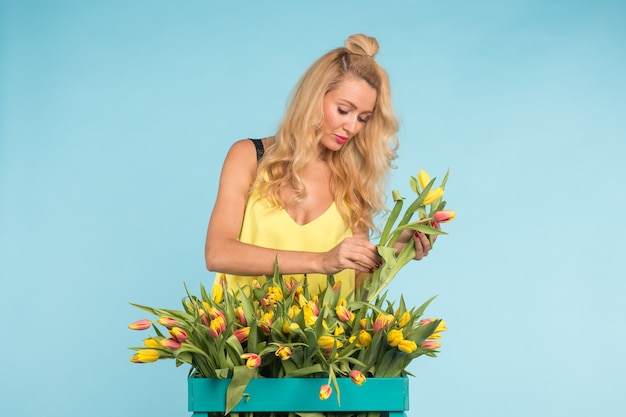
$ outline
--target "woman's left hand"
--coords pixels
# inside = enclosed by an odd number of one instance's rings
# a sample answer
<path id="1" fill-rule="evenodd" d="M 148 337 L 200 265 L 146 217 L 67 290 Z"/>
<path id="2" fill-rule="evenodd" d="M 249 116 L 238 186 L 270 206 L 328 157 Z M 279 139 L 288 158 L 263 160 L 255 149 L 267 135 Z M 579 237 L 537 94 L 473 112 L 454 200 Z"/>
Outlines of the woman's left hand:
<path id="1" fill-rule="evenodd" d="M 408 244 L 412 238 L 415 243 L 415 253 L 414 260 L 420 260 L 427 256 L 432 248 L 428 235 L 418 231 L 406 230 L 405 229 L 397 240 L 394 246 L 396 250 L 396 254 L 399 254 L 406 244 Z M 436 223 L 432 226 L 439 230 L 440 224 Z M 438 235 L 433 235 L 433 244 L 436 239 Z"/>

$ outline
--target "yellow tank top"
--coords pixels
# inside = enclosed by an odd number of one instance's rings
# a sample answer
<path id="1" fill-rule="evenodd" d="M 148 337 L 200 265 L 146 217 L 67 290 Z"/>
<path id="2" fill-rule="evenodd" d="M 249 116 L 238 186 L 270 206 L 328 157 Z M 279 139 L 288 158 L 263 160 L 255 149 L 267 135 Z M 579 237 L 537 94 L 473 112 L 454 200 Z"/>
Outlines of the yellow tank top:
<path id="1" fill-rule="evenodd" d="M 343 220 L 334 202 L 327 210 L 317 218 L 304 225 L 297 224 L 283 208 L 273 207 L 253 194 L 248 199 L 239 240 L 243 242 L 273 249 L 298 251 L 323 252 L 330 250 L 345 238 L 352 236 L 352 232 Z M 351 269 L 347 269 L 335 274 L 335 282 L 341 281 L 341 294 L 345 296 L 354 289 L 355 281 L 355 272 Z M 241 276 L 217 273 L 216 281 L 224 275 L 228 286 L 231 291 L 239 286 L 243 287 L 253 279 L 263 281 L 265 276 Z M 327 276 L 323 274 L 306 274 L 311 295 L 318 293 L 327 286 Z M 282 277 L 288 280 L 292 275 L 300 282 L 304 275 L 289 274 Z"/>

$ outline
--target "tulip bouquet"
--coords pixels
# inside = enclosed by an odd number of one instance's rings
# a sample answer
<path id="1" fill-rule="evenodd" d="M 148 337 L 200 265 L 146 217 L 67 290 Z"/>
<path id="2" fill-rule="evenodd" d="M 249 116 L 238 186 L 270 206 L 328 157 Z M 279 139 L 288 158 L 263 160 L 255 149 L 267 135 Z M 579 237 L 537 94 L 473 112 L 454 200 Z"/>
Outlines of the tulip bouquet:
<path id="1" fill-rule="evenodd" d="M 141 363 L 154 362 L 160 359 L 174 359 L 177 366 L 190 364 L 189 377 L 231 379 L 226 394 L 226 408 L 223 415 L 230 413 L 243 397 L 246 386 L 252 378 L 287 378 L 310 377 L 326 379 L 316 394 L 323 400 L 329 398 L 334 391 L 340 403 L 338 377 L 350 378 L 357 386 L 365 383 L 368 377 L 394 377 L 409 374 L 406 368 L 412 360 L 421 355 L 436 356 L 442 331 L 447 329 L 442 319 L 421 317 L 434 297 L 417 308 L 408 308 L 402 296 L 397 306 L 381 292 L 401 267 L 414 256 L 415 250 L 405 249 L 396 257 L 391 252 L 394 241 L 404 229 L 419 230 L 430 235 L 442 233 L 433 222 L 452 220 L 454 213 L 443 211 L 443 185 L 432 191 L 433 182 L 423 171 L 410 182 L 418 196 L 395 228 L 393 226 L 401 210 L 402 199 L 394 192 L 396 204 L 382 233 L 379 249 L 388 266 L 384 266 L 367 278 L 363 287 L 345 297 L 341 297 L 340 284 L 329 274 L 327 287 L 318 293 L 310 292 L 306 277 L 300 281 L 291 276 L 281 276 L 276 263 L 274 274 L 263 281 L 253 281 L 243 288 L 229 288 L 224 280 L 219 280 L 209 293 L 201 284 L 199 295 L 193 295 L 186 286 L 181 310 L 155 308 L 136 304 L 132 305 L 155 316 L 155 320 L 143 319 L 128 326 L 135 331 L 151 329 L 156 333 L 143 340 L 143 346 L 130 348 L 135 351 L 130 362 Z M 419 213 L 420 220 L 410 222 L 413 213 Z"/>

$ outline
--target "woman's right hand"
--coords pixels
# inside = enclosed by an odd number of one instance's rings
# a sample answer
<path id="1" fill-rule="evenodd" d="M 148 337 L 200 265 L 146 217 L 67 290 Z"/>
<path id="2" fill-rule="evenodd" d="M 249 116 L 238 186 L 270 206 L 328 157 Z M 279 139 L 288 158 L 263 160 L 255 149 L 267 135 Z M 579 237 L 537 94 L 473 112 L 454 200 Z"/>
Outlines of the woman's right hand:
<path id="1" fill-rule="evenodd" d="M 359 272 L 370 273 L 381 265 L 383 260 L 378 253 L 376 246 L 367 239 L 359 237 L 347 237 L 331 250 L 323 254 L 321 262 L 321 270 L 327 274 L 334 274 L 345 269 L 352 269 Z"/>

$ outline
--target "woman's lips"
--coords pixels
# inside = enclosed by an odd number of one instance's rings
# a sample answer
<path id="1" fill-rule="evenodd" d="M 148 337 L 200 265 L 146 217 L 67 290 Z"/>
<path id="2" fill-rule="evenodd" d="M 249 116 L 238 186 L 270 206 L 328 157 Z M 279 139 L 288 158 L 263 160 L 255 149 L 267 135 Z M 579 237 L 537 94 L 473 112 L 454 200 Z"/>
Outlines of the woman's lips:
<path id="1" fill-rule="evenodd" d="M 338 135 L 335 134 L 335 137 L 338 143 L 343 144 L 348 141 L 349 138 L 344 136 Z"/>

